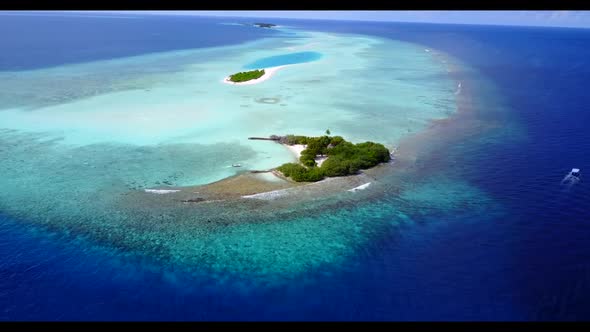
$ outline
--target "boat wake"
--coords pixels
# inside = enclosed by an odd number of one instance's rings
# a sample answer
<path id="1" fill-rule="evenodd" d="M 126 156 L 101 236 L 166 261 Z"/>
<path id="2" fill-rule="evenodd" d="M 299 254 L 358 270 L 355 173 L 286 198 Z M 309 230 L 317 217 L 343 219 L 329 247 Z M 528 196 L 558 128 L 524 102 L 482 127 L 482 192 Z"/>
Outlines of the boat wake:
<path id="1" fill-rule="evenodd" d="M 568 189 L 572 187 L 574 185 L 580 182 L 580 178 L 579 177 L 580 173 L 580 169 L 574 168 L 561 180 L 561 185 L 565 186 Z"/>

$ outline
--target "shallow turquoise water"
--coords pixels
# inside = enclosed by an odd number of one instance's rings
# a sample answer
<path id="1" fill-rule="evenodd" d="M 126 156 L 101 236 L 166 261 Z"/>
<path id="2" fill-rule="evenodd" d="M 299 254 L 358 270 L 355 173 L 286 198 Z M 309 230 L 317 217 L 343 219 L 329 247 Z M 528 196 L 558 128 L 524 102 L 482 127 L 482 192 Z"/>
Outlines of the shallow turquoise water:
<path id="1" fill-rule="evenodd" d="M 364 192 L 322 196 L 322 192 L 301 190 L 296 197 L 269 201 L 260 199 L 187 205 L 165 195 L 142 194 L 144 188 L 210 183 L 245 170 L 270 168 L 295 159 L 293 155 L 278 144 L 246 140 L 250 136 L 285 134 L 320 135 L 327 129 L 354 142 L 374 140 L 394 149 L 403 137 L 427 128 L 432 119 L 443 119 L 456 112 L 455 93 L 457 83 L 448 75 L 446 66 L 418 45 L 371 37 L 298 31 L 293 38 L 264 39 L 235 46 L 172 52 L 23 72 L 0 73 L 0 100 L 6 100 L 0 114 L 1 132 L 0 167 L 4 170 L 0 185 L 7 190 L 0 192 L 0 209 L 11 216 L 156 259 L 161 262 L 206 271 L 220 280 L 233 277 L 267 285 L 282 283 L 307 271 L 342 262 L 382 229 L 406 218 L 383 223 L 378 216 L 397 212 L 398 206 L 381 203 L 341 209 L 369 198 L 383 188 L 376 182 Z M 242 86 L 224 84 L 222 79 L 253 59 L 267 59 L 285 51 L 323 54 L 318 60 L 285 67 L 261 84 Z M 463 184 L 456 186 L 462 200 L 486 195 Z M 428 202 L 429 192 L 419 189 L 403 197 L 409 201 Z M 455 206 L 443 194 L 440 207 Z M 230 167 L 234 162 L 244 165 L 240 170 Z"/>
<path id="2" fill-rule="evenodd" d="M 321 59 L 322 55 L 321 53 L 309 51 L 304 52 L 299 52 L 279 55 L 262 58 L 255 61 L 244 66 L 245 69 L 257 69 L 273 67 L 294 64 L 304 63 L 314 61 Z"/>
<path id="3" fill-rule="evenodd" d="M 566 171 L 587 163 L 587 93 L 584 89 L 590 37 L 587 30 L 371 23 L 310 21 L 305 26 L 368 33 L 429 45 L 429 52 L 414 44 L 388 41 L 356 35 L 296 33 L 307 44 L 291 45 L 293 35 L 231 48 L 169 53 L 44 71 L 6 73 L 0 81 L 0 112 L 12 128 L 0 129 L 0 252 L 0 320 L 176 320 L 521 320 L 584 319 L 589 316 L 588 288 L 588 190 L 583 181 L 573 188 L 563 188 L 558 184 Z M 222 75 L 256 59 L 326 45 L 343 51 L 344 36 L 367 48 L 363 56 L 389 57 L 390 63 L 323 62 L 327 70 L 353 68 L 350 72 L 334 71 L 339 89 L 325 91 L 322 100 L 294 78 L 313 84 L 321 70 L 304 70 L 314 62 L 289 66 L 305 75 L 282 80 L 290 71 L 280 71 L 270 80 L 250 89 L 252 105 L 239 106 L 256 114 L 256 105 L 273 109 L 253 120 L 243 134 L 268 120 L 278 130 L 291 130 L 277 121 L 296 111 L 295 123 L 307 117 L 341 125 L 336 100 L 352 92 L 345 84 L 368 83 L 385 88 L 372 95 L 359 84 L 360 94 L 376 98 L 385 93 L 383 109 L 373 100 L 347 100 L 341 107 L 356 115 L 358 126 L 340 126 L 353 136 L 374 135 L 391 141 L 397 149 L 396 162 L 377 173 L 359 177 L 359 183 L 340 183 L 339 193 L 327 192 L 333 182 L 322 183 L 321 190 L 301 189 L 282 196 L 192 205 L 179 203 L 172 195 L 141 194 L 141 188 L 164 183 L 189 184 L 225 176 L 218 167 L 234 160 L 252 158 L 269 145 L 248 146 L 218 137 L 208 143 L 205 137 L 185 141 L 170 134 L 188 127 L 205 136 L 218 132 L 232 137 L 222 126 L 207 133 L 193 118 L 195 94 L 219 93 L 204 79 L 197 90 L 182 89 L 183 75 L 207 74 L 211 59 L 234 53 L 238 62 L 222 64 Z M 446 83 L 450 76 L 452 83 L 462 82 L 462 88 L 443 95 L 468 105 L 444 120 L 411 126 L 399 115 L 406 105 L 418 120 L 442 115 L 426 110 L 449 105 L 435 98 L 437 83 Z M 444 48 L 479 69 L 456 63 L 454 73 L 445 73 L 449 57 L 420 57 L 422 53 L 433 53 Z M 168 115 L 186 123 L 182 127 L 171 120 L 151 127 L 134 119 L 150 102 L 156 102 L 147 114 L 161 121 Z M 271 94 L 283 84 L 300 89 L 304 97 L 284 107 L 282 97 Z M 221 95 L 229 101 L 227 109 L 212 102 L 211 119 L 232 111 L 242 88 Z M 92 124 L 91 118 L 66 119 L 92 108 L 113 118 Z M 101 95 L 104 108 L 80 101 Z M 345 189 L 370 181 L 368 189 L 351 193 Z M 388 77 L 374 76 L 378 65 L 388 69 Z M 320 90 L 334 83 L 328 80 L 313 87 Z M 183 113 L 178 100 L 189 100 Z M 298 111 L 290 108 L 294 104 L 308 107 Z M 364 122 L 362 112 L 375 116 Z M 155 134 L 141 133 L 144 125 Z M 256 29 L 235 24 L 235 29 Z M 388 131 L 380 132 L 381 120 Z"/>
<path id="4" fill-rule="evenodd" d="M 273 134 L 287 134 L 320 135 L 327 129 L 354 142 L 368 140 L 379 141 L 391 148 L 406 134 L 418 131 L 428 125 L 428 120 L 446 118 L 455 108 L 453 92 L 457 85 L 447 75 L 443 66 L 417 45 L 362 36 L 299 32 L 296 38 L 264 39 L 235 46 L 173 52 L 30 71 L 0 73 L 1 127 L 61 140 L 56 149 L 102 144 L 156 148 L 173 144 L 193 144 L 195 157 L 194 171 L 183 169 L 184 173 L 195 174 L 181 183 L 201 184 L 221 179 L 238 172 L 230 167 L 234 162 L 244 165 L 243 169 L 266 169 L 294 160 L 293 155 L 279 145 L 247 140 L 251 136 L 267 136 Z M 324 55 L 316 61 L 289 66 L 280 70 L 271 79 L 256 85 L 234 86 L 221 83 L 222 79 L 253 59 L 269 57 L 286 50 L 307 52 L 311 49 Z M 187 163 L 184 155 L 174 155 L 171 165 Z M 216 144 L 232 144 L 232 149 L 215 149 Z M 207 154 L 212 148 L 216 151 L 214 157 Z M 335 79 L 344 76 L 348 79 Z"/>

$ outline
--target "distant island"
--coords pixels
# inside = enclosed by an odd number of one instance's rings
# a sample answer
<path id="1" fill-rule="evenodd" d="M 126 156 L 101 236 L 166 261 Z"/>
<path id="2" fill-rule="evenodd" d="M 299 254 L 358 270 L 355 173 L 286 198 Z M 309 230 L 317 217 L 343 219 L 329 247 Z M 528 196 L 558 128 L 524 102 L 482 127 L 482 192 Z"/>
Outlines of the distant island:
<path id="1" fill-rule="evenodd" d="M 329 136 L 330 132 L 326 130 L 326 135 L 317 137 L 298 136 L 294 135 L 280 136 L 273 135 L 268 138 L 259 138 L 253 137 L 249 139 L 259 139 L 272 140 L 290 147 L 298 147 L 291 150 L 299 154 L 299 163 L 287 163 L 276 168 L 282 175 L 297 182 L 316 182 L 328 177 L 337 177 L 357 174 L 361 170 L 371 168 L 381 163 L 389 162 L 391 158 L 390 151 L 380 143 L 368 142 L 354 144 L 345 140 L 340 136 Z"/>
<path id="2" fill-rule="evenodd" d="M 238 83 L 240 82 L 244 82 L 257 79 L 261 77 L 265 74 L 265 70 L 263 69 L 261 70 L 255 70 L 244 72 L 240 72 L 229 76 L 229 81 Z"/>
<path id="3" fill-rule="evenodd" d="M 264 23 L 253 23 L 253 25 L 264 28 L 271 28 L 276 26 L 276 24 Z"/>

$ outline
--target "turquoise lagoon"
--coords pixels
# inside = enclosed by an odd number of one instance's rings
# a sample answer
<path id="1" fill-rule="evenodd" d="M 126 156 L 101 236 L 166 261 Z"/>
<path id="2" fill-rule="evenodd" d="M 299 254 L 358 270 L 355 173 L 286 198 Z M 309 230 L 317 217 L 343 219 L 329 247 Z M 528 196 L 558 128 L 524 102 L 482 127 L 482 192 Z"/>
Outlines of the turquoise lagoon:
<path id="1" fill-rule="evenodd" d="M 171 195 L 144 194 L 141 189 L 165 186 L 183 186 L 210 183 L 249 169 L 267 169 L 295 159 L 282 145 L 246 140 L 250 136 L 285 134 L 320 135 L 327 129 L 354 142 L 376 140 L 395 150 L 405 137 L 425 131 L 433 121 L 455 115 L 457 82 L 450 77 L 447 66 L 419 45 L 359 35 L 295 31 L 287 31 L 283 38 L 264 39 L 235 46 L 171 52 L 30 71 L 0 73 L 0 142 L 1 188 L 0 209 L 10 216 L 119 250 L 145 256 L 167 266 L 213 276 L 220 282 L 234 276 L 250 282 L 273 284 L 287 281 L 304 272 L 341 263 L 383 228 L 409 221 L 403 207 L 413 201 L 432 208 L 447 209 L 486 195 L 465 183 L 445 186 L 449 179 L 441 178 L 443 184 L 434 196 L 427 186 L 415 186 L 412 178 L 394 167 L 379 179 L 364 179 L 374 184 L 359 193 L 342 192 L 323 196 L 299 190 L 296 198 L 273 200 L 247 199 L 188 205 L 174 200 Z M 309 61 L 284 67 L 268 80 L 256 85 L 238 86 L 223 84 L 223 78 L 253 63 L 273 64 L 285 54 L 305 54 Z M 384 224 L 381 215 L 396 215 L 400 218 Z M 405 187 L 409 191 L 403 196 L 383 195 L 392 190 L 399 193 Z M 243 169 L 231 168 L 232 163 L 242 163 Z"/>

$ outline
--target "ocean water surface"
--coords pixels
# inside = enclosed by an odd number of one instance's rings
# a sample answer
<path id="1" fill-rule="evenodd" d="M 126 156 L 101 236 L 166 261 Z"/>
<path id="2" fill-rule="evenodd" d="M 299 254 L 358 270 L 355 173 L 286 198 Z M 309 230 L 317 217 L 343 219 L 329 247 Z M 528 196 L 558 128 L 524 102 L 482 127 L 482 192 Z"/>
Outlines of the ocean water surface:
<path id="1" fill-rule="evenodd" d="M 0 248 L 0 320 L 583 320 L 590 315 L 590 231 L 589 190 L 583 179 L 590 139 L 584 126 L 590 121 L 584 84 L 590 75 L 588 30 L 279 20 L 280 29 L 264 29 L 241 24 L 248 20 L 131 15 L 127 18 L 40 15 L 2 17 L 3 31 L 21 29 L 33 22 L 46 28 L 41 36 L 30 28 L 18 36 L 1 35 L 6 49 L 0 57 Z M 326 193 L 313 189 L 273 200 L 256 199 L 186 205 L 160 195 L 139 194 L 145 188 L 205 184 L 236 174 L 232 164 L 238 162 L 247 170 L 272 167 L 295 158 L 280 145 L 248 141 L 246 137 L 292 133 L 318 136 L 327 129 L 352 141 L 376 140 L 396 151 L 396 161 L 373 177 L 365 191 Z M 290 64 L 259 85 L 242 86 L 225 85 L 222 78 L 243 68 Z M 582 168 L 582 182 L 568 188 L 559 183 L 572 167 Z"/>

